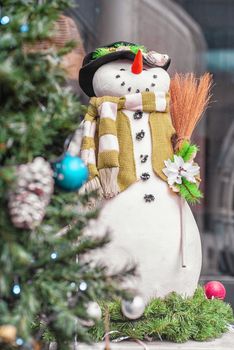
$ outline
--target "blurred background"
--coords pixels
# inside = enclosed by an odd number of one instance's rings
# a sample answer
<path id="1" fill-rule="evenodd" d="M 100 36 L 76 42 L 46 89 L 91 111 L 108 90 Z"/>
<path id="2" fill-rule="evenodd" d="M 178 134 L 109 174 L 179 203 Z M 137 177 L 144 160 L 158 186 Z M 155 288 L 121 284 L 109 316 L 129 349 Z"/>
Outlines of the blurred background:
<path id="1" fill-rule="evenodd" d="M 196 129 L 193 140 L 200 146 L 199 160 L 202 170 L 202 185 L 205 197 L 201 204 L 193 208 L 201 232 L 203 249 L 203 265 L 201 281 L 212 280 L 220 280 L 227 287 L 227 298 L 234 306 L 234 142 L 234 27 L 234 0 L 82 0 L 76 0 L 77 7 L 69 11 L 68 15 L 72 17 L 78 27 L 80 38 L 79 65 L 81 65 L 84 54 L 99 46 L 122 40 L 143 44 L 148 48 L 163 53 L 167 53 L 173 59 L 169 72 L 172 77 L 175 72 L 194 72 L 198 76 L 207 71 L 212 72 L 214 81 L 212 102 L 205 116 Z M 85 104 L 87 99 L 79 89 L 77 80 L 73 79 L 69 82 Z"/>

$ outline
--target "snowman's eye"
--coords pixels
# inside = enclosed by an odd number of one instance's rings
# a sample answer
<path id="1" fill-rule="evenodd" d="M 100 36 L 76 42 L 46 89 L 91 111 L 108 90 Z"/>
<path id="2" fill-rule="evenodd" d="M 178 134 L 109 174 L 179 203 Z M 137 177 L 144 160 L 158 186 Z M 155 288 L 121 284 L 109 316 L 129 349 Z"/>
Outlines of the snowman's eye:
<path id="1" fill-rule="evenodd" d="M 121 68 L 120 71 L 125 71 L 125 69 L 123 68 Z"/>
<path id="2" fill-rule="evenodd" d="M 157 78 L 157 74 L 156 76 L 154 73 L 153 78 Z"/>
<path id="3" fill-rule="evenodd" d="M 124 80 L 121 84 L 121 86 L 124 86 L 125 84 Z"/>
<path id="4" fill-rule="evenodd" d="M 117 75 L 114 77 L 119 78 L 120 78 L 120 75 Z"/>

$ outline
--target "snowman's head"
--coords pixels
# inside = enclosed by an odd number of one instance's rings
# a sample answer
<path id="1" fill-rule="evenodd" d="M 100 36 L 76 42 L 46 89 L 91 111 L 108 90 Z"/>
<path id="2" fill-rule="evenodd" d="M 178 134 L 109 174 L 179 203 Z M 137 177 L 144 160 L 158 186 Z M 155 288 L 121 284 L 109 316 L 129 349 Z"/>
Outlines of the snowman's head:
<path id="1" fill-rule="evenodd" d="M 149 51 L 143 46 L 127 42 L 117 42 L 109 45 L 98 48 L 85 56 L 82 67 L 79 73 L 79 82 L 83 91 L 90 97 L 95 96 L 99 97 L 104 96 L 121 96 L 135 93 L 148 91 L 153 92 L 168 92 L 170 83 L 170 79 L 166 70 L 170 63 L 170 59 L 168 55 L 158 53 L 154 51 Z"/>
<path id="2" fill-rule="evenodd" d="M 170 78 L 168 73 L 162 68 L 158 67 L 152 68 L 144 64 L 141 72 L 136 74 L 132 72 L 132 61 L 124 59 L 120 59 L 112 62 L 107 63 L 101 66 L 95 73 L 93 79 L 93 89 L 97 97 L 106 96 L 121 96 L 129 94 L 148 91 L 155 92 L 159 91 L 168 92 L 170 84 Z"/>

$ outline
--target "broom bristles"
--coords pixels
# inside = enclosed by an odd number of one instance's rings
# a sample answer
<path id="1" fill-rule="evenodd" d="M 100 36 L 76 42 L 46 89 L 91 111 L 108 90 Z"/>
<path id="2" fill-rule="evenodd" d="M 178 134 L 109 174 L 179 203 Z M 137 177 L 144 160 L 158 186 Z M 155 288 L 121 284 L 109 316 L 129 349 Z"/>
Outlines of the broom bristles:
<path id="1" fill-rule="evenodd" d="M 209 103 L 211 98 L 212 74 L 206 73 L 199 79 L 196 78 L 193 73 L 183 75 L 176 73 L 174 78 L 171 81 L 170 91 L 171 99 L 171 106 L 170 106 L 172 121 L 174 127 L 176 131 L 177 137 L 176 149 L 180 148 L 184 140 L 190 140 L 192 134 L 198 122 L 201 118 Z"/>

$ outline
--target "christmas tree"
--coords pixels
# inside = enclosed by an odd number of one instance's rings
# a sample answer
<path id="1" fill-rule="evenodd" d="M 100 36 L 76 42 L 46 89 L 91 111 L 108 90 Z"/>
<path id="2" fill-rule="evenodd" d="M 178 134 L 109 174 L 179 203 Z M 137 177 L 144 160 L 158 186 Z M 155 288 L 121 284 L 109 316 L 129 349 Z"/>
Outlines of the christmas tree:
<path id="1" fill-rule="evenodd" d="M 34 45 L 45 40 L 50 40 L 54 34 L 55 24 L 61 13 L 71 5 L 69 0 L 34 1 L 30 0 L 2 0 L 0 8 L 0 177 L 0 305 L 0 349 L 44 349 L 50 341 L 56 341 L 59 350 L 68 349 L 68 345 L 76 339 L 83 341 L 89 341 L 87 329 L 90 319 L 99 317 L 95 301 L 101 299 L 110 299 L 114 296 L 123 296 L 127 293 L 119 287 L 124 278 L 134 271 L 130 268 L 110 276 L 105 266 L 94 265 L 82 256 L 106 244 L 110 237 L 93 238 L 83 233 L 90 220 L 98 215 L 97 210 L 81 213 L 77 208 L 78 197 L 77 191 L 65 191 L 54 185 L 51 163 L 55 162 L 63 151 L 63 144 L 78 127 L 80 121 L 81 105 L 65 84 L 65 73 L 61 67 L 61 58 L 74 47 L 74 43 L 68 43 L 59 50 L 51 48 L 45 51 L 36 50 Z M 69 154 L 61 157 L 57 163 L 57 171 L 62 160 L 69 162 Z M 87 194 L 79 199 L 84 205 L 90 200 Z M 68 182 L 64 187 L 70 187 Z"/>

